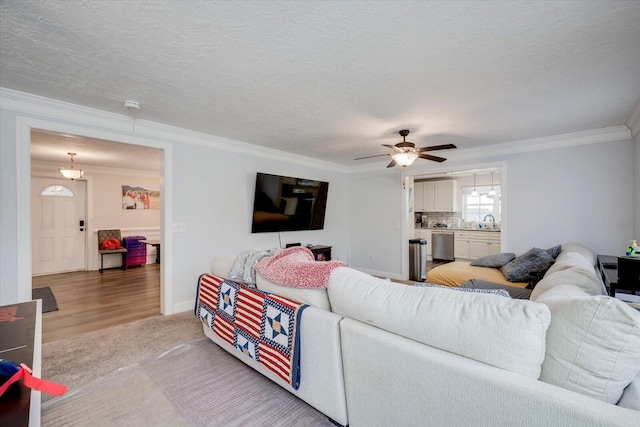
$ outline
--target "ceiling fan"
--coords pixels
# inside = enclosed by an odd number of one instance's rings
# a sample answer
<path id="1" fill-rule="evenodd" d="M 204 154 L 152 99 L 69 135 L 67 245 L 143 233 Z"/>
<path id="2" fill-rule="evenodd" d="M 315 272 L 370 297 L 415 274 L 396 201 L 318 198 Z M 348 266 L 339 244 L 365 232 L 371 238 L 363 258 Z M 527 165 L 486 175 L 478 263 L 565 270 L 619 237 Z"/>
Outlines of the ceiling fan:
<path id="1" fill-rule="evenodd" d="M 438 162 L 442 162 L 446 160 L 445 158 L 422 153 L 427 151 L 431 151 L 457 148 L 454 144 L 448 144 L 416 148 L 413 142 L 406 141 L 406 136 L 411 132 L 408 130 L 400 130 L 399 134 L 403 137 L 403 141 L 394 145 L 386 144 L 381 144 L 382 146 L 390 148 L 396 151 L 392 154 L 385 154 L 362 157 L 353 160 L 358 160 L 376 157 L 387 156 L 391 156 L 392 160 L 387 166 L 387 168 L 393 167 L 397 165 L 404 167 L 411 165 L 415 159 L 420 158 Z"/>

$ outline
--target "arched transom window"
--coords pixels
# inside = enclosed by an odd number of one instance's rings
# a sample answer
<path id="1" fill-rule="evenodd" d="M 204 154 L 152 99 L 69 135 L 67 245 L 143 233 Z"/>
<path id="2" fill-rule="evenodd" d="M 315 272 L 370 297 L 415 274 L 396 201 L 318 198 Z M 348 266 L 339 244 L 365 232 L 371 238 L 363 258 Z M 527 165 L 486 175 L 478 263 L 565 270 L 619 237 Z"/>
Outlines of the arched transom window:
<path id="1" fill-rule="evenodd" d="M 44 196 L 70 197 L 73 197 L 74 195 L 73 191 L 69 188 L 65 186 L 61 185 L 51 185 L 42 190 L 41 195 Z"/>

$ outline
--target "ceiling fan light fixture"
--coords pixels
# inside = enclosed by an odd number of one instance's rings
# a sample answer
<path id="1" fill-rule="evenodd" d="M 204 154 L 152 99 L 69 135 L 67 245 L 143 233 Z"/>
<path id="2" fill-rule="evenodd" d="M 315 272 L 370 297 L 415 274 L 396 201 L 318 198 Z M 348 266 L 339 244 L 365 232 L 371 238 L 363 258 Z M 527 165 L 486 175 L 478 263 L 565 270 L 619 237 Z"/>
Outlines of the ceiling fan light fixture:
<path id="1" fill-rule="evenodd" d="M 77 153 L 66 153 L 71 156 L 70 168 L 60 167 L 59 170 L 62 176 L 68 179 L 73 180 L 82 178 L 84 171 L 81 169 L 74 169 L 74 165 L 73 158 Z"/>
<path id="2" fill-rule="evenodd" d="M 396 153 L 391 156 L 394 161 L 399 165 L 403 167 L 409 166 L 410 165 L 418 158 L 418 154 L 414 152 L 398 152 L 400 153 Z"/>

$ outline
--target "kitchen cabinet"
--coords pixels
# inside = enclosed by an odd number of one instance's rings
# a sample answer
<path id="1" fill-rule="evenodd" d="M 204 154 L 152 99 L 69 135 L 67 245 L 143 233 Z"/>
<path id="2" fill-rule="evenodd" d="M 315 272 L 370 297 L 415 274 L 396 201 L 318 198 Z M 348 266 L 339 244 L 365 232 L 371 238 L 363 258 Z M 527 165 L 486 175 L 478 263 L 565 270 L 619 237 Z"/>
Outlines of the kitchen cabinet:
<path id="1" fill-rule="evenodd" d="M 469 250 L 469 258 L 473 260 L 483 256 L 500 253 L 501 251 L 501 233 L 498 231 L 470 231 Z"/>
<path id="2" fill-rule="evenodd" d="M 461 258 L 464 259 L 469 259 L 470 255 L 470 248 L 469 231 L 457 230 L 454 233 L 454 258 L 457 259 Z"/>
<path id="3" fill-rule="evenodd" d="M 501 231 L 476 231 L 456 230 L 454 236 L 454 254 L 455 258 L 474 260 L 485 255 L 496 254 L 501 252 Z"/>
<path id="4" fill-rule="evenodd" d="M 458 202 L 458 186 L 457 181 L 449 180 L 444 181 L 423 181 L 414 183 L 414 212 L 454 212 L 459 211 Z"/>
<path id="5" fill-rule="evenodd" d="M 415 229 L 415 238 L 420 239 L 426 239 L 427 241 L 426 249 L 427 251 L 427 256 L 430 257 L 432 256 L 432 241 L 431 230 L 429 229 Z"/>

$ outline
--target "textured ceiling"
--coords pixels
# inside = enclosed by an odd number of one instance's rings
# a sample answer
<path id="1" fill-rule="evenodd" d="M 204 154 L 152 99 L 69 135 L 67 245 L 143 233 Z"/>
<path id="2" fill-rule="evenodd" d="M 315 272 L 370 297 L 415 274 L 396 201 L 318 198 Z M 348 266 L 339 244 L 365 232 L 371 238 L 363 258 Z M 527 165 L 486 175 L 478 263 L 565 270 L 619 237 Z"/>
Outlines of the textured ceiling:
<path id="1" fill-rule="evenodd" d="M 398 129 L 411 129 L 410 139 L 418 145 L 450 143 L 466 148 L 625 124 L 640 98 L 640 1 L 529 1 L 318 2 L 166 1 L 28 1 L 2 0 L 0 30 L 0 86 L 126 115 L 122 102 L 133 98 L 143 105 L 136 117 L 347 165 L 360 164 L 380 159 L 353 161 L 355 157 L 387 153 L 379 144 L 399 142 Z"/>

